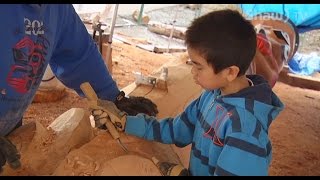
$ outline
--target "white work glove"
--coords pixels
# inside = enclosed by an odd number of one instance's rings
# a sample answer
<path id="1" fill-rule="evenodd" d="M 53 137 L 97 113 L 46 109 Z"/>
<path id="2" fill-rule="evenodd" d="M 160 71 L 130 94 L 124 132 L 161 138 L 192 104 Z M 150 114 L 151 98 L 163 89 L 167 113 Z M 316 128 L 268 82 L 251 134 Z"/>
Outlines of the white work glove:
<path id="1" fill-rule="evenodd" d="M 113 102 L 105 100 L 102 100 L 98 99 L 97 102 L 97 106 L 96 106 L 93 108 L 91 108 L 91 113 L 94 119 L 95 125 L 95 127 L 101 128 L 105 128 L 104 124 L 105 126 L 106 121 L 111 121 L 118 131 L 124 131 L 125 127 L 126 119 L 127 114 L 124 112 L 119 110 Z"/>

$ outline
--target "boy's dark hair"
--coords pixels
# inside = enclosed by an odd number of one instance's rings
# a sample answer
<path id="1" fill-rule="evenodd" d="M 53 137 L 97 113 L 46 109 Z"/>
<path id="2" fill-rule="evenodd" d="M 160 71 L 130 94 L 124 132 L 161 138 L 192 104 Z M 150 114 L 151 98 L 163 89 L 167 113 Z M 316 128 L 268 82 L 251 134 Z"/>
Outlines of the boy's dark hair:
<path id="1" fill-rule="evenodd" d="M 229 66 L 236 65 L 240 70 L 238 76 L 244 74 L 252 61 L 256 52 L 256 33 L 253 26 L 250 21 L 246 20 L 238 11 L 227 9 L 225 10 L 215 11 L 202 16 L 194 20 L 186 32 L 186 38 L 185 42 L 188 47 L 197 51 L 207 60 L 208 64 L 211 64 L 215 72 L 218 73 Z"/>

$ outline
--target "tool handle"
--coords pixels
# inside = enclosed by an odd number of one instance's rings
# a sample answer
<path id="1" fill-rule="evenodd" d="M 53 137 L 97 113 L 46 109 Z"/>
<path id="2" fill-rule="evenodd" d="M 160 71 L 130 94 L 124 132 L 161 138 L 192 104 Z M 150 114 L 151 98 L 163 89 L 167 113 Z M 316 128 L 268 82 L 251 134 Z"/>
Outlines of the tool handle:
<path id="1" fill-rule="evenodd" d="M 112 122 L 111 122 L 108 118 L 105 123 L 105 125 L 113 138 L 115 139 L 119 139 L 120 137 L 119 133 L 116 129 Z"/>
<path id="2" fill-rule="evenodd" d="M 89 82 L 85 82 L 80 85 L 80 87 L 81 89 L 89 101 L 96 101 L 97 103 L 98 97 L 94 90 L 90 84 Z M 109 119 L 104 119 L 105 122 L 104 123 L 109 131 L 111 135 L 114 139 L 118 139 L 120 136 L 118 132 L 115 127 Z"/>
<path id="3" fill-rule="evenodd" d="M 92 101 L 96 101 L 98 100 L 98 96 L 97 95 L 92 87 L 89 82 L 85 82 L 81 84 L 80 87 L 80 88 L 87 98 L 88 100 Z"/>

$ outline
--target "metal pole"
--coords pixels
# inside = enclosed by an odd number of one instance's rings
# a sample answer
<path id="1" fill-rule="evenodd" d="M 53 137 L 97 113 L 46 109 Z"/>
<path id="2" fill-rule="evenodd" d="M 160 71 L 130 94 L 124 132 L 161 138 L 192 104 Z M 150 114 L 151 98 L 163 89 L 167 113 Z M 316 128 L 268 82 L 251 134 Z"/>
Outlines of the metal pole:
<path id="1" fill-rule="evenodd" d="M 174 25 L 176 21 L 178 12 L 178 8 L 179 8 L 178 6 L 176 12 L 175 10 L 175 15 L 173 20 L 172 27 L 170 34 L 169 40 L 167 48 L 167 53 L 169 53 L 169 48 L 172 40 L 174 29 Z"/>
<path id="2" fill-rule="evenodd" d="M 143 14 L 144 4 L 141 4 L 141 6 L 138 19 L 138 23 L 140 26 L 142 17 Z"/>
<path id="3" fill-rule="evenodd" d="M 199 4 L 198 7 L 195 12 L 195 18 L 198 18 L 200 16 L 202 7 L 202 4 Z"/>
<path id="4" fill-rule="evenodd" d="M 110 34 L 108 40 L 108 44 L 106 56 L 107 60 L 107 62 L 109 62 L 109 58 L 111 54 L 111 48 L 112 40 L 114 29 L 116 23 L 118 8 L 119 4 L 116 4 L 115 7 L 114 11 L 114 15 L 113 15 L 111 24 L 110 29 Z M 112 62 L 111 63 L 112 65 Z M 111 72 L 111 69 L 110 70 Z"/>

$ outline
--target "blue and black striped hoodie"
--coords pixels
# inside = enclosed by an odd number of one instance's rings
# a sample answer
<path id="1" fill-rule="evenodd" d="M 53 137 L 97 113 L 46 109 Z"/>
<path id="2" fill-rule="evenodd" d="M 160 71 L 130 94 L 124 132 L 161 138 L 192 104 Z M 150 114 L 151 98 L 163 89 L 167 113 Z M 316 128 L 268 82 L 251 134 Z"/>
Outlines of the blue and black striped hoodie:
<path id="1" fill-rule="evenodd" d="M 246 88 L 236 93 L 223 96 L 220 95 L 220 90 L 208 91 L 204 91 L 196 100 L 192 101 L 182 113 L 174 118 L 165 118 L 158 121 L 155 117 L 151 117 L 140 113 L 136 116 L 128 116 L 125 132 L 149 140 L 153 140 L 168 144 L 174 144 L 179 147 L 183 147 L 192 144 L 190 158 L 189 169 L 192 175 L 268 175 L 268 171 L 272 155 L 272 146 L 268 134 L 268 130 L 271 123 L 283 109 L 284 105 L 274 93 L 266 81 L 261 77 L 257 75 L 249 75 L 248 78 L 252 80 L 254 86 Z"/>

